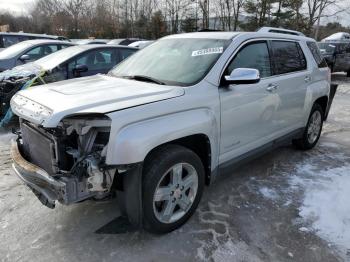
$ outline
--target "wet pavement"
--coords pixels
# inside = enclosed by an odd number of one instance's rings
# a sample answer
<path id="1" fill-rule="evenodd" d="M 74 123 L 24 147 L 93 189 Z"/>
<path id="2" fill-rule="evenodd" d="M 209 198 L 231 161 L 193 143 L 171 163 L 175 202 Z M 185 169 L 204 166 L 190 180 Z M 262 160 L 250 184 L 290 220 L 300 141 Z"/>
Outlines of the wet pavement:
<path id="1" fill-rule="evenodd" d="M 210 187 L 206 189 L 198 210 L 188 223 L 178 230 L 169 234 L 160 236 L 142 232 L 117 233 L 113 230 L 103 230 L 102 234 L 96 232 L 120 215 L 116 200 L 101 202 L 90 201 L 70 206 L 57 205 L 54 211 L 43 206 L 36 198 L 13 174 L 9 157 L 9 134 L 0 135 L 0 261 L 195 261 L 253 261 L 350 261 L 350 246 L 339 246 L 318 235 L 307 221 L 300 216 L 300 209 L 305 193 L 305 187 L 295 180 L 317 179 L 318 172 L 349 166 L 350 160 L 350 81 L 340 74 L 333 77 L 340 85 L 319 144 L 316 148 L 307 152 L 297 151 L 291 146 L 280 148 L 233 171 L 231 175 L 219 179 Z"/>

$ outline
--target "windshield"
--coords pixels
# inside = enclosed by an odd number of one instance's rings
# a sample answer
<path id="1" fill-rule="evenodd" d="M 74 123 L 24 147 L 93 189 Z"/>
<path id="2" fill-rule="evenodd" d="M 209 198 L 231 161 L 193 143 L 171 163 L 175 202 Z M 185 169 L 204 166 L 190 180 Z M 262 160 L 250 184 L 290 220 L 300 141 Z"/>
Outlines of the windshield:
<path id="1" fill-rule="evenodd" d="M 318 43 L 318 46 L 321 52 L 322 53 L 333 54 L 335 52 L 336 46 L 334 44 L 328 43 Z"/>
<path id="2" fill-rule="evenodd" d="M 140 79 L 139 75 L 144 79 L 152 79 L 164 84 L 185 86 L 192 85 L 203 79 L 208 72 L 226 48 L 230 42 L 229 40 L 217 39 L 213 39 L 191 38 L 187 39 L 181 38 L 176 38 L 172 39 L 166 39 L 160 40 L 140 51 L 139 51 L 114 68 L 110 73 L 111 76 Z"/>
<path id="3" fill-rule="evenodd" d="M 60 50 L 35 61 L 34 63 L 47 70 L 48 70 L 52 69 L 71 58 L 76 55 L 88 49 L 82 46 L 71 46 L 73 47 L 68 47 L 64 49 Z"/>
<path id="4" fill-rule="evenodd" d="M 13 57 L 19 54 L 24 51 L 31 46 L 32 46 L 32 43 L 24 42 L 20 42 L 5 49 L 0 52 L 0 59 L 8 59 Z"/>

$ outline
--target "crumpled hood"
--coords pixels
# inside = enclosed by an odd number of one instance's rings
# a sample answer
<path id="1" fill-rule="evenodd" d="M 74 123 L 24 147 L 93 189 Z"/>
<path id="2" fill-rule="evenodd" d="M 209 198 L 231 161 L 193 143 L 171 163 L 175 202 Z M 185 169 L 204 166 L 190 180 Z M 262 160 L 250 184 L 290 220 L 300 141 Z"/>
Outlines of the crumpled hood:
<path id="1" fill-rule="evenodd" d="M 96 75 L 89 77 L 81 78 L 53 83 L 51 84 L 38 86 L 30 89 L 21 91 L 13 98 L 11 103 L 12 109 L 16 114 L 32 122 L 37 122 L 31 116 L 36 113 L 32 111 L 31 105 L 40 106 L 50 109 L 50 115 L 43 118 L 42 123 L 36 123 L 48 127 L 55 127 L 65 117 L 70 115 L 88 113 L 105 113 L 154 102 L 179 96 L 184 95 L 184 89 L 180 87 L 158 85 L 151 83 L 137 81 L 118 78 L 105 75 Z M 21 102 L 17 101 L 20 96 Z"/>
<path id="2" fill-rule="evenodd" d="M 41 68 L 37 65 L 33 63 L 27 63 L 29 64 L 20 65 L 13 68 L 0 73 L 0 81 L 6 80 L 9 79 L 18 79 L 30 77 L 34 77 L 39 75 L 41 71 Z M 1 65 L 0 67 L 1 69 Z"/>

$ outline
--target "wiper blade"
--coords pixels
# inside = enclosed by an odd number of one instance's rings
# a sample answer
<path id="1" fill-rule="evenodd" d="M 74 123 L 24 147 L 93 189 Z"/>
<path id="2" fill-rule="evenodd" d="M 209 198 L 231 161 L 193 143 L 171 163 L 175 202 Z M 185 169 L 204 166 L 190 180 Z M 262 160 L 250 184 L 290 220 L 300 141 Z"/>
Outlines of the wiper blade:
<path id="1" fill-rule="evenodd" d="M 151 82 L 161 85 L 165 85 L 165 83 L 159 80 L 148 76 L 140 75 L 134 75 L 132 76 L 124 76 L 123 78 L 131 79 L 133 80 L 140 81 Z"/>

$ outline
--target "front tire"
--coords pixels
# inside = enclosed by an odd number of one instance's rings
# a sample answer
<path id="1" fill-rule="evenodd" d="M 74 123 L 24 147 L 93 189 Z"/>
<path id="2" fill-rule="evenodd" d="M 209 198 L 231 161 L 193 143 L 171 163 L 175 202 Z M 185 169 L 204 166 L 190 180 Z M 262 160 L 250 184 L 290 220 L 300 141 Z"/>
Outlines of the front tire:
<path id="1" fill-rule="evenodd" d="M 308 150 L 313 148 L 317 143 L 320 137 L 322 130 L 324 118 L 324 113 L 321 106 L 319 104 L 315 103 L 312 108 L 308 121 L 307 125 L 305 128 L 302 138 L 294 140 L 293 141 L 294 146 L 299 149 L 304 150 Z"/>
<path id="2" fill-rule="evenodd" d="M 168 233 L 182 226 L 194 213 L 200 201 L 204 187 L 205 173 L 203 165 L 199 157 L 192 151 L 184 147 L 176 145 L 165 145 L 154 152 L 146 159 L 143 176 L 143 201 L 144 223 L 144 228 L 151 233 Z"/>

